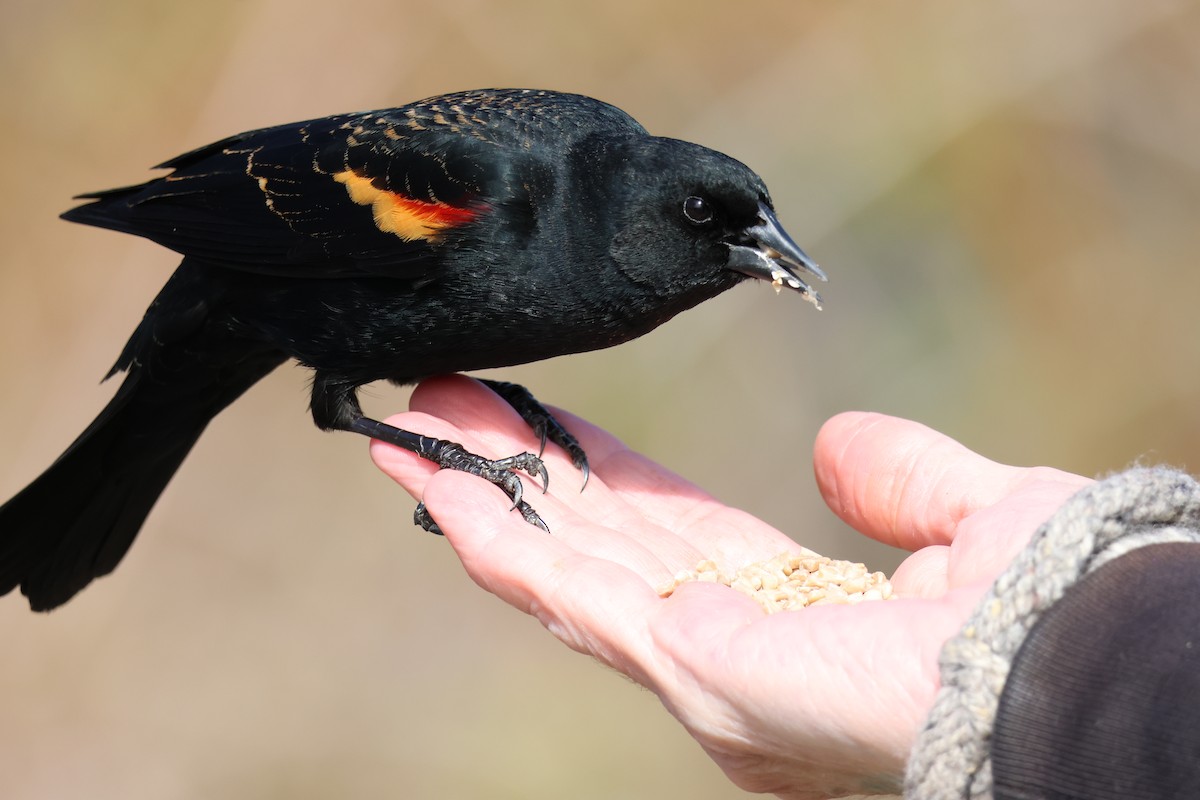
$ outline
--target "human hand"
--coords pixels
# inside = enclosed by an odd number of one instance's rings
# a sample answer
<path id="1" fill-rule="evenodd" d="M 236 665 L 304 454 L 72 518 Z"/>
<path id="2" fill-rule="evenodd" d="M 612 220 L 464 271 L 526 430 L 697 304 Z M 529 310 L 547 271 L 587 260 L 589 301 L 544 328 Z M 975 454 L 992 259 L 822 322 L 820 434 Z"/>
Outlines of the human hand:
<path id="1" fill-rule="evenodd" d="M 999 465 L 916 423 L 874 414 L 846 413 L 829 420 L 817 438 L 814 463 L 821 492 L 832 509 L 856 530 L 884 542 L 914 551 L 892 577 L 898 600 L 812 608 L 767 616 L 755 602 L 726 586 L 686 583 L 665 600 L 655 591 L 679 571 L 710 557 L 726 571 L 797 548 L 791 539 L 745 513 L 728 507 L 581 419 L 555 411 L 589 454 L 593 474 L 584 493 L 570 477 L 578 474 L 554 446 L 545 455 L 553 481 L 549 494 L 529 496 L 553 533 L 549 535 L 525 523 L 496 488 L 463 473 L 443 470 L 404 451 L 374 441 L 371 453 L 378 466 L 425 503 L 475 582 L 523 612 L 533 615 L 567 646 L 596 658 L 653 691 L 738 787 L 796 799 L 899 790 L 907 755 L 938 688 L 937 656 L 942 643 L 957 631 L 983 593 L 1036 528 L 1087 479 L 1045 468 L 1025 469 Z M 412 412 L 389 419 L 393 425 L 460 442 L 474 452 L 504 457 L 536 446 L 530 431 L 511 409 L 483 386 L 460 376 L 426 381 L 413 393 Z"/>

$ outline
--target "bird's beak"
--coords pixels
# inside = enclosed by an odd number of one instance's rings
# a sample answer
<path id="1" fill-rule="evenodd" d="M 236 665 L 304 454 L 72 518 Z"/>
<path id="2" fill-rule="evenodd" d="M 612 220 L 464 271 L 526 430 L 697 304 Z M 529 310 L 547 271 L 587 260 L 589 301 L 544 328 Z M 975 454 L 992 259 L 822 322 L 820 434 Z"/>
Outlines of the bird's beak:
<path id="1" fill-rule="evenodd" d="M 754 278 L 770 281 L 777 291 L 785 286 L 800 293 L 817 308 L 821 309 L 821 297 L 799 276 L 798 271 L 806 272 L 822 281 L 826 281 L 827 277 L 813 260 L 803 252 L 782 227 L 772 210 L 765 203 L 759 202 L 759 223 L 746 229 L 738 241 L 727 242 L 730 252 L 726 267 Z"/>

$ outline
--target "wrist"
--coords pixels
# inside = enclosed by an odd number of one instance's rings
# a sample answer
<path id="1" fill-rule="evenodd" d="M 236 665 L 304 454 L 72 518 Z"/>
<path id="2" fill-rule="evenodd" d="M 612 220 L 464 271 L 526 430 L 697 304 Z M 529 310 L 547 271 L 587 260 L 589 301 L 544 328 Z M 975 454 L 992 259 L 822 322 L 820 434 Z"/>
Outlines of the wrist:
<path id="1" fill-rule="evenodd" d="M 942 687 L 912 753 L 907 770 L 907 796 L 919 798 L 992 796 L 991 736 L 1002 691 L 1018 652 L 1033 626 L 1069 589 L 1099 567 L 1132 550 L 1152 544 L 1200 540 L 1200 487 L 1187 475 L 1166 469 L 1135 469 L 1093 485 L 1075 494 L 1039 529 L 1028 546 L 1000 576 L 958 634 L 943 645 L 940 661 Z"/>

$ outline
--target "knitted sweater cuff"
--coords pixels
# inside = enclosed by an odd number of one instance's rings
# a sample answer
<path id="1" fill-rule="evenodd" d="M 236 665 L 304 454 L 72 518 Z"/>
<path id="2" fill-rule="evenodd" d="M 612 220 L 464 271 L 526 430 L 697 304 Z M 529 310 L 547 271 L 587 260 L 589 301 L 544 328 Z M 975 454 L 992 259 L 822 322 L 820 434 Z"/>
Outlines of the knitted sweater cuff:
<path id="1" fill-rule="evenodd" d="M 905 796 L 921 800 L 992 798 L 990 739 L 999 699 L 1017 651 L 1035 622 L 1076 582 L 1103 564 L 1138 547 L 1167 542 L 1200 542 L 1200 485 L 1186 474 L 1163 468 L 1129 470 L 1087 487 L 1072 497 L 1037 531 L 1028 546 L 999 577 L 957 636 L 946 642 L 940 656 L 941 687 L 930 714 L 918 738 L 907 767 Z"/>

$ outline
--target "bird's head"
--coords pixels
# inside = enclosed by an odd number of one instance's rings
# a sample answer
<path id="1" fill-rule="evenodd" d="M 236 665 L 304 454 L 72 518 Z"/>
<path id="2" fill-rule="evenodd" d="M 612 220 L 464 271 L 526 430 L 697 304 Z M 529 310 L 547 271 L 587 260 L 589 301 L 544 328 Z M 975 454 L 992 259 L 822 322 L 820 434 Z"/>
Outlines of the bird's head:
<path id="1" fill-rule="evenodd" d="M 818 265 L 801 250 L 779 223 L 764 183 L 753 171 L 735 159 L 695 144 L 659 137 L 639 137 L 606 146 L 601 154 L 607 207 L 614 210 L 610 254 L 625 277 L 662 293 L 696 295 L 696 303 L 750 277 L 770 282 L 777 290 L 791 289 L 820 309 L 821 298 L 805 280 L 805 276 L 827 280 Z"/>

